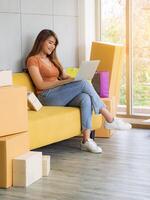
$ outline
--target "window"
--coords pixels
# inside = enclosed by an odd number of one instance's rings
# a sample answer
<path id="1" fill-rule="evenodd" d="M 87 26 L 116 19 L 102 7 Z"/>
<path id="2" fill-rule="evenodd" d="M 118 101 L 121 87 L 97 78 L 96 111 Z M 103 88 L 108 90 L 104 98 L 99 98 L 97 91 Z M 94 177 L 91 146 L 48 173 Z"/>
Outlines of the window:
<path id="1" fill-rule="evenodd" d="M 100 0 L 100 30 L 97 31 L 100 33 L 100 39 L 106 42 L 121 43 L 125 45 L 127 50 L 128 54 L 124 56 L 121 85 L 120 92 L 120 105 L 118 105 L 118 111 L 127 115 L 128 116 L 142 115 L 143 116 L 150 116 L 150 24 L 149 26 L 150 18 L 150 0 L 104 0 Z"/>
<path id="2" fill-rule="evenodd" d="M 132 107 L 132 113 L 135 114 L 143 114 L 147 115 L 150 114 L 150 1 L 140 0 L 134 0 L 132 3 L 132 22 L 133 20 L 132 27 L 132 69 L 133 73 L 132 74 L 133 79 L 132 86 L 133 84 L 132 94 L 133 92 L 132 102 L 133 106 Z"/>

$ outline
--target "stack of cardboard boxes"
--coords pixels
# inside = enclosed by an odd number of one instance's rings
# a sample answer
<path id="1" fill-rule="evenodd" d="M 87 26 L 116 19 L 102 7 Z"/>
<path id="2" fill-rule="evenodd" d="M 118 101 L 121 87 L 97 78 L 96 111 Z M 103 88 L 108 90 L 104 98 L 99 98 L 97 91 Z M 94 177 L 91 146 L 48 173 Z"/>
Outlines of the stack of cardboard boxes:
<path id="1" fill-rule="evenodd" d="M 12 186 L 13 181 L 12 176 L 13 178 L 12 169 L 12 161 L 15 157 L 30 151 L 29 150 L 29 142 L 28 125 L 27 104 L 27 92 L 25 87 L 19 86 L 20 87 L 14 86 L 3 86 L 5 87 L 0 87 L 0 188 L 7 188 L 11 186 Z"/>
<path id="2" fill-rule="evenodd" d="M 27 96 L 27 91 L 26 87 L 20 86 L 12 86 L 12 73 L 9 71 L 0 71 L 0 188 L 7 188 L 13 186 L 20 186 L 24 187 L 28 186 L 39 179 L 43 176 L 48 176 L 50 168 L 50 156 L 42 156 L 42 152 L 36 152 L 30 151 L 28 128 Z M 34 110 L 40 109 L 39 108 Z"/>

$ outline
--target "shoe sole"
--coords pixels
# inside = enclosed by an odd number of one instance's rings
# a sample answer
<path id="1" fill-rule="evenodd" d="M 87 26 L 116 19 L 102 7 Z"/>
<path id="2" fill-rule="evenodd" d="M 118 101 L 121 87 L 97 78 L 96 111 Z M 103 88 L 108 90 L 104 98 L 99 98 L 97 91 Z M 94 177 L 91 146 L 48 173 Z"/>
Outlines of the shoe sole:
<path id="1" fill-rule="evenodd" d="M 98 154 L 102 153 L 102 151 L 98 152 L 93 152 L 83 147 L 80 147 L 81 150 L 84 151 L 92 153 Z"/>
<path id="2" fill-rule="evenodd" d="M 129 130 L 133 128 L 131 127 L 132 128 L 128 128 L 124 129 L 126 128 L 121 129 L 120 127 L 120 129 L 116 128 L 112 128 L 105 126 L 103 127 L 109 130 Z"/>

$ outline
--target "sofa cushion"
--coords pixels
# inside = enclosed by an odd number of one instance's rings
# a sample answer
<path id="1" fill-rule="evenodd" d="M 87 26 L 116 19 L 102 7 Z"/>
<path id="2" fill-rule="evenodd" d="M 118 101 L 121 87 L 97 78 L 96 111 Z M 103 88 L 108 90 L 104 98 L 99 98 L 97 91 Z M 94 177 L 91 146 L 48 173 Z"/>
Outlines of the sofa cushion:
<path id="1" fill-rule="evenodd" d="M 81 131 L 80 117 L 80 110 L 77 108 L 69 107 L 49 106 L 43 106 L 40 111 L 37 112 L 33 111 L 29 111 L 29 122 L 33 123 L 29 123 L 30 141 L 31 144 L 30 147 L 32 149 L 46 145 L 66 139 L 79 135 L 80 135 Z M 93 115 L 93 129 L 98 128 L 101 126 L 101 122 L 100 117 L 99 115 Z"/>
<path id="2" fill-rule="evenodd" d="M 66 67 L 66 73 L 72 77 L 76 77 L 77 74 L 79 70 L 79 68 L 72 67 L 68 67 L 67 69 Z"/>

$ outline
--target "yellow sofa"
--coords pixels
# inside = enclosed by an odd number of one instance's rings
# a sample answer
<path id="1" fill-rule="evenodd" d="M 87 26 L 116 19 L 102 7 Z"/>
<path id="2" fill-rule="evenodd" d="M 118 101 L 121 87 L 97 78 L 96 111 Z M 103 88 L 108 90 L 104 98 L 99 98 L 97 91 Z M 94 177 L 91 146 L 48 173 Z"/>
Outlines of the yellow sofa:
<path id="1" fill-rule="evenodd" d="M 63 140 L 76 136 L 80 135 L 81 133 L 80 115 L 80 111 L 79 108 L 72 107 L 54 106 L 43 106 L 39 111 L 35 111 L 31 110 L 28 111 L 29 125 L 29 127 L 30 149 L 34 149 L 43 146 Z M 13 79 L 14 85 L 19 85 L 26 86 L 28 91 L 33 91 L 34 93 L 34 88 L 31 79 L 30 79 L 28 74 L 24 72 L 20 73 L 14 73 L 13 75 Z M 101 115 L 97 115 L 93 114 L 92 122 L 92 126 L 93 130 L 98 129 L 101 127 L 102 119 Z"/>

